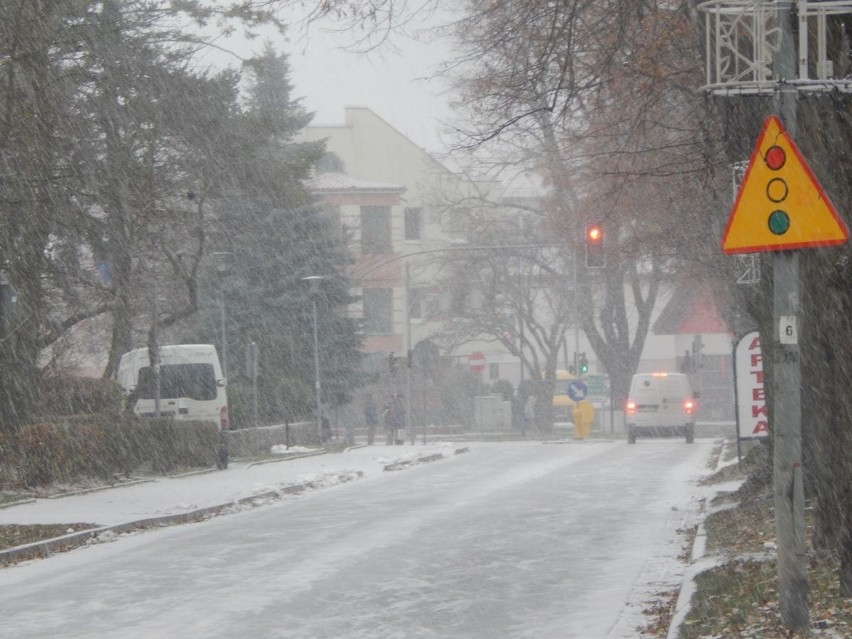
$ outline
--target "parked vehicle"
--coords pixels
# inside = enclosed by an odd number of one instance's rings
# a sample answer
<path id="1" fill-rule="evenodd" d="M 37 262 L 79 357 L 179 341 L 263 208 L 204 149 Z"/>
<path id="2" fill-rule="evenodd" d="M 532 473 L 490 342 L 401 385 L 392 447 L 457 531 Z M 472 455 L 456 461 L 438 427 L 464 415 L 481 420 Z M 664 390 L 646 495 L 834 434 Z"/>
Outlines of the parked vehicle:
<path id="1" fill-rule="evenodd" d="M 687 443 L 694 443 L 696 401 L 696 394 L 692 391 L 687 374 L 666 372 L 639 373 L 633 376 L 625 409 L 628 443 L 635 444 L 637 436 L 683 435 Z"/>
<path id="2" fill-rule="evenodd" d="M 227 440 L 226 433 L 229 428 L 226 383 L 215 346 L 207 344 L 192 344 L 188 345 L 166 345 L 160 347 L 159 387 L 160 407 L 160 417 L 182 420 L 213 421 L 218 425 L 223 435 L 219 466 L 227 467 Z M 138 348 L 122 355 L 115 378 L 126 394 L 128 409 L 143 417 L 156 417 L 157 380 L 154 369 L 150 364 L 148 348 Z"/>

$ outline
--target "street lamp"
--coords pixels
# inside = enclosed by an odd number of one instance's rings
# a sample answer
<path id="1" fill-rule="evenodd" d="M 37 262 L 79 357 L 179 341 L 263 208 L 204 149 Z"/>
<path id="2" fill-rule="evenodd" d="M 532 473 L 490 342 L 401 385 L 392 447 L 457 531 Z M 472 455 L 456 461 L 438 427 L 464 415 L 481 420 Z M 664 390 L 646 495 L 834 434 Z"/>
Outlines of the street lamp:
<path id="1" fill-rule="evenodd" d="M 231 252 L 213 252 L 212 256 L 215 262 L 215 269 L 218 275 L 220 288 L 219 292 L 220 310 L 220 330 L 222 357 L 221 361 L 223 378 L 227 381 L 228 369 L 228 344 L 226 328 L 225 284 L 225 278 L 230 270 L 230 259 L 235 255 Z"/>
<path id="2" fill-rule="evenodd" d="M 320 285 L 325 276 L 308 276 L 300 279 L 309 283 L 312 302 L 313 332 L 314 350 L 315 378 L 316 417 L 317 425 L 317 431 L 320 443 L 323 441 L 322 418 L 321 385 L 319 355 L 318 332 L 317 305 L 317 299 Z"/>

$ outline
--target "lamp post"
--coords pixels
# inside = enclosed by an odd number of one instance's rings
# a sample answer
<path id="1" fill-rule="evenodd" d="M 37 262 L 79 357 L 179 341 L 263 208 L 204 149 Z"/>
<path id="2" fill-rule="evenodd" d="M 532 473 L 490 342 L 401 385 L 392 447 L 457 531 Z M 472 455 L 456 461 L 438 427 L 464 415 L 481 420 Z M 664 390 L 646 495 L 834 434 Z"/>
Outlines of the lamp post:
<path id="1" fill-rule="evenodd" d="M 314 347 L 315 385 L 316 412 L 317 430 L 320 443 L 323 441 L 322 418 L 321 382 L 320 371 L 318 335 L 317 298 L 321 281 L 326 278 L 323 276 L 308 276 L 301 278 L 303 281 L 308 282 L 310 286 L 310 293 L 312 300 L 313 335 Z"/>
<path id="2" fill-rule="evenodd" d="M 233 256 L 233 252 L 223 252 L 212 252 L 215 263 L 215 268 L 219 278 L 220 326 L 222 369 L 223 378 L 227 381 L 228 371 L 228 344 L 226 326 L 225 282 L 225 278 L 230 269 L 230 260 Z"/>

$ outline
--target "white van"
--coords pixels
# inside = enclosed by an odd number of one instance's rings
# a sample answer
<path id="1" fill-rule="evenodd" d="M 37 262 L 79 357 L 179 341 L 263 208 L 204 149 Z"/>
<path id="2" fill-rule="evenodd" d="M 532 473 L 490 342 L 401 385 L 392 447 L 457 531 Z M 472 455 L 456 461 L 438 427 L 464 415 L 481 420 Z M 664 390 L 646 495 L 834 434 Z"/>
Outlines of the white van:
<path id="1" fill-rule="evenodd" d="M 222 431 L 228 429 L 228 409 L 226 385 L 215 346 L 207 344 L 167 345 L 160 347 L 160 416 L 180 420 L 214 421 Z M 116 380 L 128 397 L 129 408 L 139 416 L 150 417 L 155 416 L 155 402 L 156 388 L 153 368 L 150 366 L 148 348 L 138 348 L 122 355 L 116 375 Z"/>
<path id="2" fill-rule="evenodd" d="M 684 435 L 687 443 L 694 443 L 696 396 L 692 391 L 687 375 L 682 373 L 659 372 L 637 374 L 633 376 L 625 409 L 626 426 L 629 443 L 634 444 L 638 435 Z"/>

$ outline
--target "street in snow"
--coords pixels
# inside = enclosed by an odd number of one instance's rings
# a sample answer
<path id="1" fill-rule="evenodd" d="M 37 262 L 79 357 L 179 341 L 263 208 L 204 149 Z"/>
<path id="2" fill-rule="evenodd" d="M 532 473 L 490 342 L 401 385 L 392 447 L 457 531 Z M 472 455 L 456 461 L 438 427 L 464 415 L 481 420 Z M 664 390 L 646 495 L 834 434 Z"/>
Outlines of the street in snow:
<path id="1" fill-rule="evenodd" d="M 319 456 L 312 463 L 330 473 L 330 458 L 343 470 L 362 470 L 364 478 L 200 523 L 117 537 L 115 541 L 0 570 L 5 635 L 17 637 L 187 637 L 437 637 L 514 637 L 574 639 L 628 639 L 647 621 L 642 614 L 657 593 L 678 588 L 683 572 L 684 528 L 694 525 L 704 489 L 696 481 L 707 473 L 713 440 L 700 439 L 690 446 L 679 439 L 645 440 L 631 447 L 622 441 L 471 443 L 469 452 L 396 472 L 383 471 L 380 463 L 393 449 L 371 447 L 336 456 Z M 191 479 L 213 483 L 238 469 Z"/>

